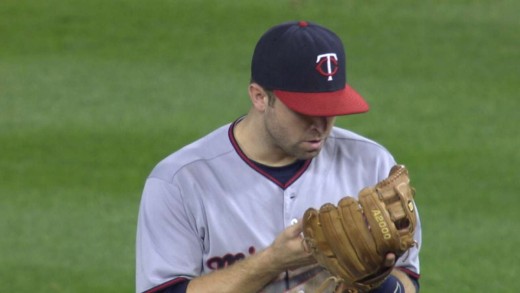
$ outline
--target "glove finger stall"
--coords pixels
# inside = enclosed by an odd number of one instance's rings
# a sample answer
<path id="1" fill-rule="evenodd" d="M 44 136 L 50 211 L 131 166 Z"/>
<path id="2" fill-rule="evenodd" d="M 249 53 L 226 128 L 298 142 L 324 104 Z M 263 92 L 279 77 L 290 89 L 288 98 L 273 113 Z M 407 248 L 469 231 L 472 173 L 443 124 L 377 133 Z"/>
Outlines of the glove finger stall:
<path id="1" fill-rule="evenodd" d="M 322 229 L 322 225 L 319 220 L 318 212 L 315 209 L 311 208 L 304 213 L 303 224 L 304 239 L 307 245 L 311 250 L 312 255 L 320 265 L 328 270 L 333 276 L 344 277 L 349 275 L 349 273 L 343 269 L 335 257 L 335 255 L 330 248 L 325 237 Z"/>
<path id="2" fill-rule="evenodd" d="M 356 255 L 365 266 L 367 272 L 371 272 L 376 268 L 380 266 L 384 259 L 382 255 L 374 254 L 373 251 L 376 251 L 376 244 L 370 231 L 367 221 L 359 204 L 356 200 L 351 197 L 345 197 L 338 202 L 338 207 L 341 212 L 342 218 L 342 222 L 348 235 L 352 242 L 358 244 L 353 246 L 356 251 Z"/>
<path id="3" fill-rule="evenodd" d="M 355 280 L 363 277 L 366 273 L 366 269 L 359 259 L 348 235 L 351 231 L 346 230 L 342 223 L 343 221 L 337 208 L 331 204 L 325 204 L 320 208 L 319 217 L 321 225 L 324 235 L 328 242 L 338 261 L 348 274 L 345 278 Z"/>

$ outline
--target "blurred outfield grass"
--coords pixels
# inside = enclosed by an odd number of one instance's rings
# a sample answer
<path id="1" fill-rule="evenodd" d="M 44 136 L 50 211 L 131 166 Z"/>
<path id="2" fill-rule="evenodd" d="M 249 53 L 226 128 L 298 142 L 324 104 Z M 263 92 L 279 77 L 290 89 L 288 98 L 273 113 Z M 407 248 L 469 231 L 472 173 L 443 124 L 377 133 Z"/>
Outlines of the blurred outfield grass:
<path id="1" fill-rule="evenodd" d="M 338 118 L 338 124 L 380 141 L 411 171 L 423 223 L 422 292 L 514 292 L 518 290 L 520 234 L 517 219 L 520 156 L 518 79 L 520 71 L 518 1 L 356 1 L 310 0 L 226 1 L 46 0 L 5 0 L 0 2 L 0 232 L 0 289 L 7 292 L 134 292 L 134 242 L 137 211 L 144 179 L 155 164 L 172 151 L 246 112 L 249 105 L 246 95 L 250 59 L 255 42 L 268 27 L 287 20 L 306 19 L 326 25 L 341 36 L 347 47 L 348 81 L 370 102 L 372 109 L 368 114 Z"/>

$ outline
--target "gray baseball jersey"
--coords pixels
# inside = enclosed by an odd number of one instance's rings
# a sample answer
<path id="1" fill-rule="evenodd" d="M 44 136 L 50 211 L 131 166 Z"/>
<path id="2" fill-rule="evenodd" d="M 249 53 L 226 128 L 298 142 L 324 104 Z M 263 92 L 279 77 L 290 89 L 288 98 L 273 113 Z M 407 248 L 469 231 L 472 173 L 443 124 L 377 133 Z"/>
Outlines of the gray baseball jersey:
<path id="1" fill-rule="evenodd" d="M 174 282 L 180 278 L 190 279 L 230 265 L 269 246 L 281 231 L 301 218 L 308 207 L 318 208 L 326 202 L 337 203 L 344 195 L 356 196 L 362 188 L 373 185 L 387 177 L 390 169 L 396 163 L 391 154 L 379 144 L 346 130 L 334 127 L 320 154 L 308 162 L 284 185 L 262 171 L 242 153 L 232 134 L 234 124 L 229 124 L 218 129 L 208 135 L 170 155 L 157 165 L 146 180 L 140 207 L 137 231 L 136 256 L 136 291 L 141 292 Z M 263 292 L 313 292 L 329 274 L 317 265 L 282 273 L 279 278 L 267 286 Z M 415 236 L 418 245 L 400 258 L 396 264 L 411 273 L 419 275 L 419 250 L 421 242 L 421 227 L 419 221 Z"/>

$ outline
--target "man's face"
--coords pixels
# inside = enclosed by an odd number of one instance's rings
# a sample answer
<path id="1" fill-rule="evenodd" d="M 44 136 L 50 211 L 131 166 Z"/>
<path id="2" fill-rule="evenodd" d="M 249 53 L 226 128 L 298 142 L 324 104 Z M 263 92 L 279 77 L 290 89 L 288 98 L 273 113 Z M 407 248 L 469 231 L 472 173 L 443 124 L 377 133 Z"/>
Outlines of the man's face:
<path id="1" fill-rule="evenodd" d="M 268 139 L 274 148 L 284 153 L 289 157 L 300 159 L 309 159 L 318 155 L 324 144 L 335 122 L 335 117 L 328 117 L 308 116 L 294 112 L 286 106 L 277 98 L 275 98 L 274 104 L 268 106 L 265 111 L 264 120 L 265 127 L 269 136 Z"/>

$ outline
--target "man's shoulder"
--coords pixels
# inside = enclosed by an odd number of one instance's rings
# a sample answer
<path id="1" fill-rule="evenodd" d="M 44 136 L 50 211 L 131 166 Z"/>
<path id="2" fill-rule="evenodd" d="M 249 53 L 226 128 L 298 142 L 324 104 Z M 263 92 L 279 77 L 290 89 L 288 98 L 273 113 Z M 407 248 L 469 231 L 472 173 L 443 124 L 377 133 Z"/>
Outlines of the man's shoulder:
<path id="1" fill-rule="evenodd" d="M 338 146 L 351 145 L 355 145 L 357 144 L 366 146 L 370 146 L 374 148 L 379 149 L 386 150 L 384 146 L 377 142 L 371 139 L 347 129 L 337 127 L 333 127 L 329 138 L 336 141 Z"/>
<path id="2" fill-rule="evenodd" d="M 180 149 L 172 153 L 158 163 L 152 171 L 149 177 L 154 177 L 168 181 L 172 180 L 173 176 L 178 172 L 187 166 L 202 162 L 206 162 L 218 157 L 225 155 L 233 151 L 233 147 L 230 141 L 228 134 L 230 124 L 227 124 L 192 142 L 186 145 Z"/>
<path id="3" fill-rule="evenodd" d="M 374 184 L 387 177 L 389 171 L 395 163 L 394 157 L 384 146 L 373 140 L 351 131 L 339 128 L 334 128 L 331 133 L 320 155 L 316 159 L 316 163 L 312 165 L 322 172 L 332 170 L 341 177 L 346 175 L 352 183 L 350 187 L 355 186 L 350 192 L 356 193 L 362 188 Z"/>
<path id="4" fill-rule="evenodd" d="M 380 159 L 393 161 L 393 157 L 386 147 L 379 143 L 369 138 L 349 130 L 337 127 L 334 127 L 329 136 L 328 142 L 327 144 L 328 154 L 337 158 L 337 156 L 344 156 L 356 158 L 363 160 L 370 158 L 380 160 Z"/>

